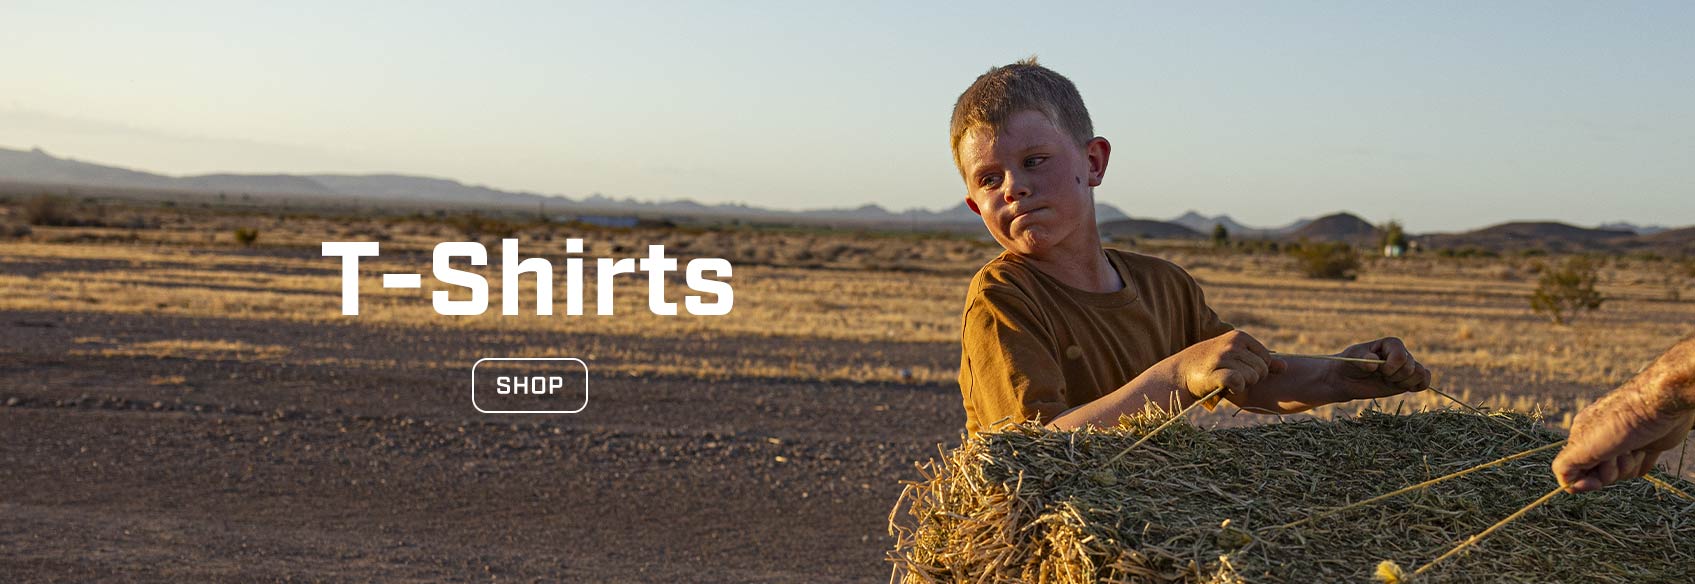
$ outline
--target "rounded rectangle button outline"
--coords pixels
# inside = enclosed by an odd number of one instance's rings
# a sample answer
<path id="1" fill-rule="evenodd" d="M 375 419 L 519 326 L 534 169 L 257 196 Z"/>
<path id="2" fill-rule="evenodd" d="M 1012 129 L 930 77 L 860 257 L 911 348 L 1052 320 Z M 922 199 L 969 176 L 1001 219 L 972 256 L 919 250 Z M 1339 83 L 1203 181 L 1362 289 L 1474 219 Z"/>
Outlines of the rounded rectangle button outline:
<path id="1" fill-rule="evenodd" d="M 585 362 L 580 359 L 568 358 L 482 358 L 474 363 L 471 372 L 472 379 L 471 388 L 473 407 L 483 414 L 537 414 L 560 413 L 570 414 L 580 412 L 587 407 L 588 399 L 588 368 Z M 485 361 L 572 361 L 583 367 L 584 375 L 584 400 L 581 406 L 574 410 L 484 410 L 476 402 L 476 368 Z"/>

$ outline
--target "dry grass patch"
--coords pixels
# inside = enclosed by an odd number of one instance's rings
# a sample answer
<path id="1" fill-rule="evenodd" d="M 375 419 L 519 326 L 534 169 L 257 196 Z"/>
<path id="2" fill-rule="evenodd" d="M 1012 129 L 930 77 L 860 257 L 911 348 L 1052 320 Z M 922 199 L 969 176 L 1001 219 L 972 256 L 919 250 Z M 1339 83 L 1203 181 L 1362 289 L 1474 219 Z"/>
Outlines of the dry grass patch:
<path id="1" fill-rule="evenodd" d="M 263 345 L 227 340 L 172 339 L 134 343 L 105 348 L 71 351 L 71 355 L 114 357 L 132 357 L 171 358 L 197 360 L 224 360 L 247 361 L 276 359 L 289 354 L 290 348 L 278 345 Z"/>

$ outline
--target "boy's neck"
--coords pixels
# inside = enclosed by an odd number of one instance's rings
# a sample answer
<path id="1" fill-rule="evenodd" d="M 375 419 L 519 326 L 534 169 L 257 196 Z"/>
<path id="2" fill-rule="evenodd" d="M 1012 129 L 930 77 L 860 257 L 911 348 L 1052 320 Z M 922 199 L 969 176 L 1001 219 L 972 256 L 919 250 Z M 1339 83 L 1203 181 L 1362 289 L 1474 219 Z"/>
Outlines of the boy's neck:
<path id="1" fill-rule="evenodd" d="M 1093 245 L 1057 246 L 1040 256 L 1020 255 L 1035 268 L 1069 286 L 1090 292 L 1101 293 L 1115 292 L 1124 288 L 1126 284 L 1107 258 L 1097 239 L 1090 241 Z"/>

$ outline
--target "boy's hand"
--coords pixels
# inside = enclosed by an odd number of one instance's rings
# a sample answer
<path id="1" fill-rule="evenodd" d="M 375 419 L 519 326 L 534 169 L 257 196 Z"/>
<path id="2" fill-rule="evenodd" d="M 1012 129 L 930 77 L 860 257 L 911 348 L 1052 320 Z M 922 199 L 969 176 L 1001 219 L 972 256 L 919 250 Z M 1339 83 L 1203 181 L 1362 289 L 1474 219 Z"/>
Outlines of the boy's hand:
<path id="1" fill-rule="evenodd" d="M 1424 366 L 1416 361 L 1399 338 L 1387 337 L 1351 346 L 1338 355 L 1345 357 L 1385 360 L 1384 364 L 1349 362 L 1337 362 L 1335 372 L 1341 383 L 1338 384 L 1347 400 L 1385 397 L 1407 392 L 1421 391 L 1430 387 L 1431 374 Z"/>
<path id="2" fill-rule="evenodd" d="M 1239 397 L 1245 395 L 1246 388 L 1260 381 L 1270 374 L 1282 372 L 1287 366 L 1283 361 L 1273 356 L 1261 342 L 1249 335 L 1238 330 L 1233 330 L 1212 339 L 1195 344 L 1178 353 L 1178 386 L 1184 388 L 1192 396 L 1199 399 L 1222 387 L 1228 388 L 1228 393 Z"/>

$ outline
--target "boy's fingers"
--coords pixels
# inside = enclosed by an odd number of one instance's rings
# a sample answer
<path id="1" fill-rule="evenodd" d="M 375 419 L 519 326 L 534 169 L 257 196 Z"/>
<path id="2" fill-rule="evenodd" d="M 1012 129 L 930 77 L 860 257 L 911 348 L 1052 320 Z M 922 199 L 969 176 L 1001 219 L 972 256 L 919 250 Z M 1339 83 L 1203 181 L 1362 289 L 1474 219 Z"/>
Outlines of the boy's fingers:
<path id="1" fill-rule="evenodd" d="M 1252 377 L 1244 381 L 1250 385 L 1267 376 L 1269 365 L 1255 354 L 1234 352 L 1226 356 L 1226 362 L 1234 365 L 1252 373 Z"/>
<path id="2" fill-rule="evenodd" d="M 1232 369 L 1221 369 L 1214 370 L 1211 376 L 1210 382 L 1207 386 L 1213 389 L 1220 387 L 1226 388 L 1228 393 L 1240 394 L 1246 386 L 1245 380 L 1239 372 Z M 1209 388 L 1207 392 L 1212 391 Z"/>
<path id="3" fill-rule="evenodd" d="M 1242 333 L 1238 338 L 1240 339 L 1242 346 L 1264 361 L 1269 361 L 1274 358 L 1268 348 L 1256 338 L 1246 333 Z"/>
<path id="4" fill-rule="evenodd" d="M 1400 386 L 1407 384 L 1408 382 L 1416 380 L 1418 372 L 1416 367 L 1409 365 L 1404 365 L 1388 375 L 1388 379 L 1395 385 Z"/>
<path id="5" fill-rule="evenodd" d="M 1378 372 L 1381 368 L 1381 364 L 1368 362 L 1348 362 L 1348 364 L 1353 366 L 1356 370 L 1366 374 L 1373 374 Z M 1381 360 L 1381 357 L 1374 351 L 1370 350 L 1366 350 L 1356 355 L 1350 355 L 1361 359 L 1374 360 Z"/>
<path id="6" fill-rule="evenodd" d="M 1398 381 L 1412 372 L 1407 366 L 1410 360 L 1410 354 L 1404 348 L 1397 345 L 1390 345 L 1385 347 L 1385 362 L 1382 374 L 1393 380 Z"/>
<path id="7" fill-rule="evenodd" d="M 1397 387 L 1405 391 L 1421 391 L 1429 387 L 1430 373 L 1421 365 L 1415 365 L 1405 377 L 1400 381 L 1396 383 Z"/>

